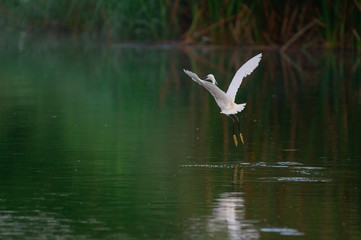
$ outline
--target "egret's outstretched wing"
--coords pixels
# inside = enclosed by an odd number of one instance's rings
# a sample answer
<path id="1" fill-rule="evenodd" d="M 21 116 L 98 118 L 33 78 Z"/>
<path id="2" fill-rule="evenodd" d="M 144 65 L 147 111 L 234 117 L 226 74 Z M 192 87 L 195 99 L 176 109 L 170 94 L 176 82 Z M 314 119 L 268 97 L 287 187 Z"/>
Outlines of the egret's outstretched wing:
<path id="1" fill-rule="evenodd" d="M 238 89 L 240 86 L 244 77 L 245 77 L 252 73 L 252 72 L 258 65 L 261 59 L 262 55 L 262 53 L 260 53 L 249 60 L 242 66 L 240 68 L 236 73 L 232 80 L 226 93 L 230 98 L 233 102 L 235 99 L 236 94 L 238 90 Z"/>
<path id="2" fill-rule="evenodd" d="M 214 84 L 200 79 L 196 74 L 190 71 L 183 69 L 183 70 L 187 75 L 191 77 L 193 81 L 197 82 L 197 83 L 205 88 L 212 94 L 215 99 L 220 108 L 227 106 L 229 102 L 229 98 L 224 91 L 223 91 Z"/>

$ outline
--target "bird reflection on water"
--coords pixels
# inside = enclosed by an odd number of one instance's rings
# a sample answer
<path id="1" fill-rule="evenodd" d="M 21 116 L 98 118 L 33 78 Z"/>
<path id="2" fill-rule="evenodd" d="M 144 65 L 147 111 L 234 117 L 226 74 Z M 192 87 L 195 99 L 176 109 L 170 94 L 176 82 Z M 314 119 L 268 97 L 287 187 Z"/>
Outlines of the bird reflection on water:
<path id="1" fill-rule="evenodd" d="M 246 219 L 245 208 L 245 204 L 244 199 L 239 192 L 226 192 L 221 194 L 219 198 L 216 199 L 217 203 L 216 203 L 212 213 L 212 216 L 209 220 L 207 227 L 207 231 L 211 236 L 232 239 L 259 239 L 260 235 L 259 231 L 254 225 L 252 221 Z M 220 234 L 228 234 L 225 236 L 217 236 Z"/>
<path id="2" fill-rule="evenodd" d="M 213 237 L 218 237 L 226 239 L 246 239 L 255 240 L 260 238 L 260 234 L 258 228 L 254 225 L 254 221 L 248 220 L 246 218 L 246 206 L 245 201 L 243 197 L 243 193 L 236 190 L 232 192 L 225 192 L 221 194 L 219 198 L 216 199 L 217 203 L 215 205 L 213 209 L 212 216 L 208 221 L 207 230 L 209 234 Z M 241 186 L 243 182 L 243 167 L 239 171 L 237 166 L 235 166 L 233 176 L 233 182 L 235 186 Z M 218 236 L 221 234 L 228 234 L 225 236 Z"/>

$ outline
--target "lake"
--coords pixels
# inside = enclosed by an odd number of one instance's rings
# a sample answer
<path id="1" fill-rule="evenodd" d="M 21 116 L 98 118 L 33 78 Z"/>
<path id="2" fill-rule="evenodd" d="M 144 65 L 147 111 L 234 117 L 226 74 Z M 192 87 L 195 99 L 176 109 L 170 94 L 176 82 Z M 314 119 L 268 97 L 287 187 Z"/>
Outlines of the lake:
<path id="1" fill-rule="evenodd" d="M 282 53 L 278 51 L 228 47 L 118 44 L 109 45 L 86 40 L 81 37 L 36 36 L 25 33 L 6 33 L 0 39 L 0 238 L 5 239 L 361 239 L 361 59 L 358 53 L 323 50 L 295 49 Z M 211 95 L 182 72 L 184 67 L 203 76 L 213 72 L 221 89 L 226 90 L 236 70 L 247 60 L 261 51 L 264 55 L 259 66 L 243 81 L 236 98 L 236 103 L 247 103 L 245 110 L 238 114 L 244 144 L 235 145 L 232 136 L 232 121 L 223 115 Z"/>

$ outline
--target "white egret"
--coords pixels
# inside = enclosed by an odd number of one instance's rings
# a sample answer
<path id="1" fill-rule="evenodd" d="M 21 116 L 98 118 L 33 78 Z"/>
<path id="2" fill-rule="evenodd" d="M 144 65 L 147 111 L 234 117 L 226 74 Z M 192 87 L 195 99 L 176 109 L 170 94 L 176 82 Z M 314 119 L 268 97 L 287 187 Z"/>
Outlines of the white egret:
<path id="1" fill-rule="evenodd" d="M 208 74 L 203 80 L 199 78 L 196 74 L 190 71 L 183 69 L 186 74 L 191 77 L 191 79 L 208 90 L 214 97 L 216 102 L 221 109 L 221 113 L 231 117 L 233 124 L 233 137 L 236 147 L 238 144 L 237 138 L 235 132 L 235 121 L 237 124 L 240 138 L 243 144 L 244 143 L 242 134 L 240 132 L 239 124 L 239 120 L 236 114 L 244 109 L 246 103 L 240 104 L 235 104 L 235 97 L 244 77 L 245 77 L 252 73 L 254 69 L 258 66 L 262 56 L 262 52 L 249 60 L 243 65 L 239 68 L 232 80 L 228 88 L 227 92 L 222 91 L 221 89 L 216 86 L 217 83 L 213 74 Z M 210 80 L 211 82 L 205 81 Z"/>

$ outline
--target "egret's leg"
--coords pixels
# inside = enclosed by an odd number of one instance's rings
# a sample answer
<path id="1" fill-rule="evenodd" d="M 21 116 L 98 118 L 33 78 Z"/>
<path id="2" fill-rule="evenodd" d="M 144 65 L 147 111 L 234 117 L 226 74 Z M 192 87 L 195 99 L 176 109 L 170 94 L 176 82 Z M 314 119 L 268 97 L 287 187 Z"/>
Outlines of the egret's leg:
<path id="1" fill-rule="evenodd" d="M 239 120 L 236 114 L 234 115 L 237 122 L 237 123 L 239 134 L 242 144 L 244 144 L 243 136 L 240 129 Z"/>
<path id="2" fill-rule="evenodd" d="M 232 124 L 233 138 L 236 148 L 238 144 L 237 138 L 235 132 L 235 128 L 234 124 L 235 126 L 235 121 L 233 117 L 231 116 L 233 115 L 229 115 L 232 120 Z"/>

